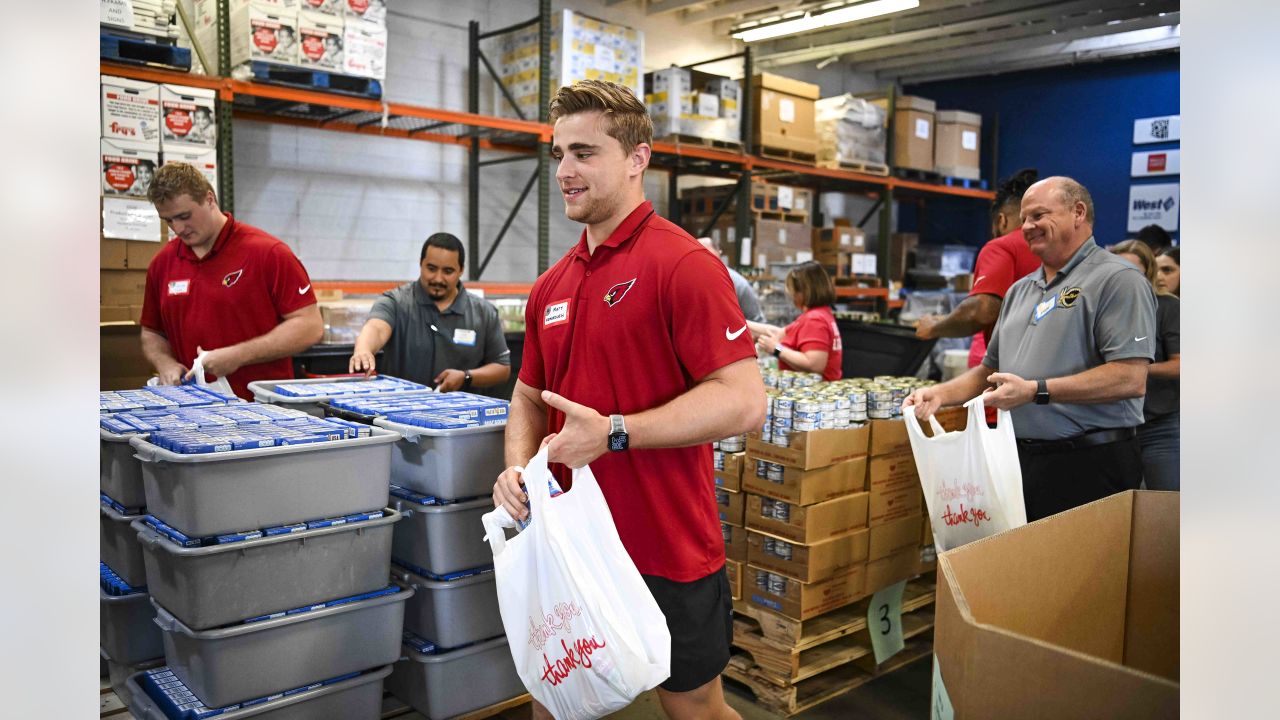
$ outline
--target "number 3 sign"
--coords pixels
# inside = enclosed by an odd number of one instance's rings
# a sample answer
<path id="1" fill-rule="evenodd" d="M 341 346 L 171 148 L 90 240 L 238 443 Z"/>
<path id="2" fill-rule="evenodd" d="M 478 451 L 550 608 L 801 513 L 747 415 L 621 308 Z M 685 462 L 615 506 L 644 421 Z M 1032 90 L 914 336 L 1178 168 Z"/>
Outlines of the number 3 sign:
<path id="1" fill-rule="evenodd" d="M 881 664 L 904 648 L 904 643 L 901 619 L 902 607 L 902 599 L 906 584 L 905 580 L 875 592 L 868 608 L 867 623 L 876 663 Z"/>

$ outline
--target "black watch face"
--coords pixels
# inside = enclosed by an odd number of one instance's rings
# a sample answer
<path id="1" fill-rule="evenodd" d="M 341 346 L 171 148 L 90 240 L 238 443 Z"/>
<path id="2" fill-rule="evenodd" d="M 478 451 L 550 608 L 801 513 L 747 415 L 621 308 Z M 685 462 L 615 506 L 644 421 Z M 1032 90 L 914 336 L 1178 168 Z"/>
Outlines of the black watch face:
<path id="1" fill-rule="evenodd" d="M 609 435 L 609 448 L 611 452 L 619 452 L 627 450 L 629 437 L 626 433 L 615 433 Z"/>

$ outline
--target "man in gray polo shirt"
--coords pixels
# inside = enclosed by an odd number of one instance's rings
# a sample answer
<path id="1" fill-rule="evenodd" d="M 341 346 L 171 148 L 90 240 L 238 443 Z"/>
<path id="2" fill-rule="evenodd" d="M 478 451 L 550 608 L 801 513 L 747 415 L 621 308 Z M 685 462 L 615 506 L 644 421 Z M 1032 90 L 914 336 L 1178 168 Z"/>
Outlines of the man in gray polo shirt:
<path id="1" fill-rule="evenodd" d="M 388 374 L 435 387 L 442 392 L 490 387 L 505 382 L 510 374 L 510 357 L 497 309 L 490 303 L 465 291 L 460 281 L 466 253 L 458 238 L 447 233 L 436 233 L 425 240 L 420 257 L 420 278 L 386 292 L 376 302 L 357 340 L 349 365 L 350 372 L 373 373 L 377 351 L 384 350 L 381 370 Z"/>
<path id="2" fill-rule="evenodd" d="M 958 405 L 982 393 L 986 405 L 1011 411 L 1018 445 L 1028 520 L 1038 519 L 1128 489 L 1137 489 L 1143 472 L 1135 428 L 1142 423 L 1147 367 L 1154 355 L 1157 305 L 1150 284 L 1137 268 L 1098 247 L 1093 237 L 1094 204 L 1086 188 L 1068 177 L 1050 177 L 1031 185 L 1021 203 L 1022 230 L 1032 252 L 1042 259 L 1042 268 L 1016 282 L 1008 292 L 983 363 L 949 382 L 916 391 L 903 402 L 904 408 L 915 405 L 917 416 L 927 418 L 943 405 Z"/>

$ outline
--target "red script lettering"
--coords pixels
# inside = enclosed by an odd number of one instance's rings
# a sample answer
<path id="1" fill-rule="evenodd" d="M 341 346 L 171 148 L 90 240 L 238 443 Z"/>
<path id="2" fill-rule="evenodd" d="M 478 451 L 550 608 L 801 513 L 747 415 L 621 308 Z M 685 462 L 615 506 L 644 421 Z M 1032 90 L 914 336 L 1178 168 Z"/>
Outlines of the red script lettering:
<path id="1" fill-rule="evenodd" d="M 592 668 L 591 654 L 595 649 L 605 648 L 605 643 L 592 636 L 588 639 L 576 639 L 571 649 L 566 640 L 562 639 L 561 644 L 565 656 L 552 663 L 544 652 L 544 671 L 542 681 L 549 681 L 555 687 L 567 678 L 571 671 L 578 667 Z"/>

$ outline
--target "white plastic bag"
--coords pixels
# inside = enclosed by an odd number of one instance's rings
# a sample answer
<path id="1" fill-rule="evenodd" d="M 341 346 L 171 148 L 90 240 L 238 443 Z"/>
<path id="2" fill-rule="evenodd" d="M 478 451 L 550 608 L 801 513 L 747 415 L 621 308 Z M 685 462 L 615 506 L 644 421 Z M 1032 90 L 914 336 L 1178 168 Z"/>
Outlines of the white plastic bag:
<path id="1" fill-rule="evenodd" d="M 603 495 L 589 467 L 574 471 L 570 490 L 551 499 L 548 484 L 547 449 L 543 448 L 526 466 L 523 474 L 532 520 L 526 529 L 508 541 L 501 528 L 515 526 L 509 514 L 501 507 L 483 517 L 486 535 L 493 549 L 497 590 L 502 619 L 516 668 L 527 690 L 559 720 L 595 719 L 629 705 L 634 698 L 670 677 L 670 636 L 664 616 L 622 544 Z"/>
<path id="2" fill-rule="evenodd" d="M 202 359 L 209 351 L 202 351 L 197 355 L 191 369 L 194 373 L 193 380 L 196 384 L 210 389 L 221 394 L 231 397 L 236 396 L 229 382 L 224 376 L 211 383 L 207 381 Z M 148 379 L 147 386 L 159 386 L 159 379 L 156 375 Z"/>
<path id="3" fill-rule="evenodd" d="M 966 430 L 946 433 L 934 417 L 929 419 L 935 436 L 926 438 L 913 409 L 903 413 L 929 513 L 937 551 L 942 552 L 981 538 L 1027 524 L 1020 471 L 1011 415 L 1005 410 L 998 410 L 996 429 L 987 426 L 983 401 L 980 395 L 966 403 L 969 412 Z"/>

